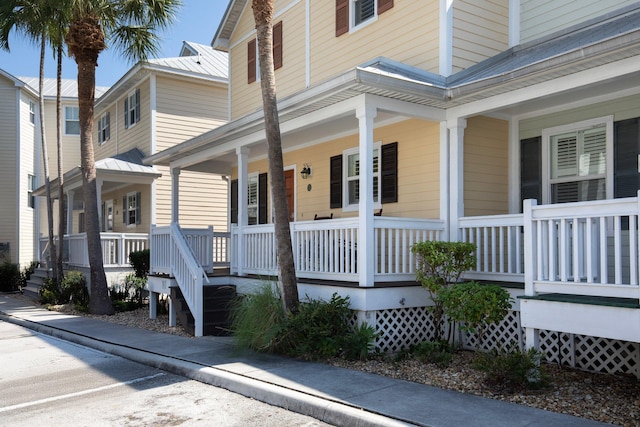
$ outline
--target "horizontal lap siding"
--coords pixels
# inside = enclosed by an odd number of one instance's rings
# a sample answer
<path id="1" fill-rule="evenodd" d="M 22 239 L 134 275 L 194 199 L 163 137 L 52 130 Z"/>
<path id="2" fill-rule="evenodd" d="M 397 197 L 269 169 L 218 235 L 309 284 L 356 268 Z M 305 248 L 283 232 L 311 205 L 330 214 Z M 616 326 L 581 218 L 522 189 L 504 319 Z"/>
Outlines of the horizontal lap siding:
<path id="1" fill-rule="evenodd" d="M 35 101 L 22 92 L 20 113 L 21 133 L 20 155 L 19 192 L 18 196 L 19 210 L 19 257 L 17 261 L 22 265 L 26 265 L 35 259 L 34 250 L 35 226 L 35 213 L 34 209 L 28 206 L 28 175 L 36 175 L 36 167 L 35 160 L 36 150 L 42 150 L 39 141 L 36 145 L 36 127 L 30 123 L 29 101 Z M 46 228 L 43 232 L 47 232 Z"/>
<path id="2" fill-rule="evenodd" d="M 304 89 L 306 80 L 305 39 L 305 1 L 287 2 L 281 1 L 276 4 L 276 15 L 274 19 L 274 24 L 282 21 L 283 31 L 283 66 L 275 71 L 275 76 L 279 100 L 297 91 Z M 247 83 L 247 43 L 256 37 L 255 24 L 253 20 L 252 9 L 248 8 L 238 24 L 231 42 L 230 59 L 231 71 L 230 75 L 232 96 L 231 107 L 231 118 L 235 119 L 262 108 L 261 88 L 259 79 L 252 83 Z M 290 3 L 294 5 L 284 13 L 278 13 L 280 9 L 277 4 L 286 5 Z"/>
<path id="3" fill-rule="evenodd" d="M 9 242 L 12 257 L 15 262 L 17 245 L 16 220 L 16 164 L 17 160 L 16 141 L 17 137 L 16 122 L 16 89 L 0 77 L 0 130 L 0 181 L 3 185 L 0 185 L 0 221 L 0 244 Z"/>
<path id="4" fill-rule="evenodd" d="M 414 7 L 410 0 L 395 0 L 393 8 L 379 16 L 377 21 L 350 33 L 335 38 L 335 1 L 311 2 L 311 64 L 310 68 L 311 86 L 374 58 L 382 56 L 433 72 L 438 72 L 439 16 L 439 0 L 422 1 L 420 7 Z"/>
<path id="5" fill-rule="evenodd" d="M 619 0 L 613 1 L 591 0 L 567 0 L 563 1 L 551 0 L 521 0 L 521 42 L 525 43 L 580 23 L 637 2 L 637 0 Z"/>
<path id="6" fill-rule="evenodd" d="M 120 233 L 149 233 L 151 222 L 151 194 L 149 185 L 138 184 L 124 187 L 114 191 L 102 194 L 102 201 L 113 200 L 114 204 L 114 228 L 113 232 Z M 126 207 L 122 205 L 124 197 L 129 193 L 136 193 L 141 192 L 141 223 L 134 225 L 126 225 L 123 221 L 123 209 Z"/>
<path id="7" fill-rule="evenodd" d="M 623 120 L 640 116 L 640 96 L 634 95 L 603 103 L 594 103 L 570 110 L 543 115 L 529 119 L 523 120 L 519 123 L 519 139 L 524 139 L 541 135 L 544 128 L 548 128 L 613 114 L 615 121 Z"/>
<path id="8" fill-rule="evenodd" d="M 413 119 L 399 123 L 374 129 L 374 141 L 379 141 L 383 144 L 398 142 L 398 203 L 383 204 L 383 215 L 403 217 L 435 219 L 439 218 L 439 124 Z M 333 212 L 335 218 L 340 218 L 356 216 L 358 212 L 343 212 L 342 208 L 330 209 L 329 197 L 330 167 L 330 156 L 342 154 L 344 150 L 358 146 L 358 135 L 355 134 L 299 150 L 284 153 L 284 168 L 296 165 L 296 169 L 297 221 L 313 220 L 315 214 L 327 215 Z M 249 162 L 248 173 L 263 172 L 268 170 L 267 160 Z M 312 176 L 306 180 L 301 179 L 300 172 L 305 163 L 312 168 Z M 237 171 L 235 167 L 231 178 L 237 178 Z M 311 190 L 306 189 L 311 184 Z"/>
<path id="9" fill-rule="evenodd" d="M 464 132 L 464 216 L 503 214 L 508 212 L 508 195 L 509 191 L 508 182 L 508 122 L 501 120 L 480 116 L 467 119 L 467 126 Z"/>
<path id="10" fill-rule="evenodd" d="M 45 128 L 49 161 L 49 169 L 51 178 L 54 179 L 58 177 L 57 131 L 56 121 L 57 123 L 55 100 L 45 100 Z M 65 135 L 63 131 L 61 141 L 62 149 L 63 173 L 76 166 L 80 165 L 80 137 L 77 135 Z M 43 163 L 40 161 L 40 172 L 43 173 Z M 97 142 L 97 130 L 95 129 L 94 141 Z M 63 105 L 73 106 L 77 106 L 77 104 L 66 103 Z M 64 125 L 64 106 L 62 111 L 63 117 L 63 127 Z"/>
<path id="11" fill-rule="evenodd" d="M 454 21 L 453 36 L 453 71 L 457 72 L 508 49 L 508 0 L 481 1 L 477 0 L 462 0 L 454 3 L 454 10 L 453 17 Z"/>

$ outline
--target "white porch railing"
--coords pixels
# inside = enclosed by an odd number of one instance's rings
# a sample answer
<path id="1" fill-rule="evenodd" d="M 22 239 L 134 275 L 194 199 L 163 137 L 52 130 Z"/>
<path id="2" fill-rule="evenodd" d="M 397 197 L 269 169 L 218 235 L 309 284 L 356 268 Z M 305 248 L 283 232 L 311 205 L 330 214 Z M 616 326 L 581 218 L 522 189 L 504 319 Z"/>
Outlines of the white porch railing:
<path id="1" fill-rule="evenodd" d="M 639 197 L 632 198 L 538 206 L 531 199 L 524 202 L 525 231 L 525 292 L 528 296 L 540 293 L 557 293 L 609 297 L 632 298 L 640 300 L 639 271 L 638 217 L 640 213 Z"/>
<path id="2" fill-rule="evenodd" d="M 524 261 L 523 248 L 524 218 L 522 214 L 508 215 L 482 216 L 459 218 L 459 235 L 460 241 L 476 244 L 476 266 L 470 271 L 465 273 L 464 277 L 468 279 L 509 281 L 524 282 Z"/>
<path id="3" fill-rule="evenodd" d="M 358 282 L 358 218 L 351 218 L 296 222 L 291 224 L 292 245 L 297 276 L 301 278 L 310 278 Z M 444 226 L 443 221 L 433 220 L 374 217 L 374 257 L 376 261 L 375 274 L 376 280 L 398 281 L 415 279 L 415 269 L 416 261 L 410 249 L 413 244 L 419 241 L 441 239 Z M 241 256 L 231 256 L 231 273 L 265 275 L 277 275 L 277 270 L 274 229 L 272 224 L 232 228 L 232 248 L 242 247 Z"/>
<path id="4" fill-rule="evenodd" d="M 103 265 L 106 267 L 130 267 L 129 258 L 129 253 L 142 250 L 149 248 L 148 235 L 143 233 L 121 233 L 103 232 L 100 234 L 102 247 Z M 65 235 L 64 240 L 65 244 L 63 258 L 68 265 L 78 267 L 89 267 L 88 251 L 87 246 L 86 233 L 78 233 L 80 234 Z M 40 249 L 41 262 L 46 263 L 47 250 L 48 246 L 48 238 L 44 237 L 40 239 Z M 59 243 L 56 237 L 56 244 L 60 244 Z"/>
<path id="5" fill-rule="evenodd" d="M 151 241 L 150 274 L 165 273 L 174 277 L 195 320 L 195 327 L 194 336 L 203 336 L 203 285 L 209 281 L 205 271 L 198 260 L 209 255 L 209 265 L 212 261 L 212 241 L 213 235 L 212 228 L 201 230 L 189 229 L 189 234 L 185 234 L 176 223 L 169 226 L 161 227 L 151 226 Z"/>

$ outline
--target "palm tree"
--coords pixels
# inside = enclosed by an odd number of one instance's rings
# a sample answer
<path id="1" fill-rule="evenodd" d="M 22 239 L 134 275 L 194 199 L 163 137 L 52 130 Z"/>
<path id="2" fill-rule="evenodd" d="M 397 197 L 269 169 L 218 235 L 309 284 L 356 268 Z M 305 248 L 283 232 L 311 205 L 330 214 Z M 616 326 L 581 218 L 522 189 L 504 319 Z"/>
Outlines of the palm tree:
<path id="1" fill-rule="evenodd" d="M 273 56 L 272 24 L 273 20 L 274 4 L 273 0 L 252 0 L 252 5 L 257 34 L 262 96 L 268 151 L 269 171 L 275 215 L 275 228 L 276 248 L 278 256 L 278 269 L 283 303 L 286 310 L 295 310 L 299 302 L 298 297 L 297 282 L 291 240 L 282 151 L 281 137 L 279 124 Z"/>
<path id="2" fill-rule="evenodd" d="M 12 30 L 21 31 L 27 37 L 40 45 L 39 85 L 39 126 L 42 151 L 46 198 L 49 238 L 49 249 L 48 264 L 52 269 L 53 277 L 58 278 L 57 265 L 54 261 L 56 257 L 56 249 L 53 231 L 53 209 L 50 185 L 50 180 L 47 145 L 46 141 L 44 109 L 44 69 L 46 44 L 51 38 L 51 28 L 57 18 L 56 8 L 53 2 L 45 0 L 4 0 L 0 5 L 0 47 L 9 51 L 9 36 Z"/>
<path id="3" fill-rule="evenodd" d="M 65 40 L 70 54 L 75 60 L 78 66 L 78 89 L 81 161 L 85 210 L 85 226 L 91 275 L 91 296 L 89 309 L 92 313 L 113 314 L 113 308 L 109 298 L 107 284 L 103 265 L 98 210 L 95 163 L 92 138 L 95 89 L 95 73 L 100 53 L 107 48 L 107 41 L 111 41 L 115 48 L 121 51 L 125 58 L 134 61 L 144 60 L 149 55 L 157 52 L 157 32 L 171 24 L 180 4 L 180 0 L 64 0 L 64 8 L 69 11 L 72 17 Z"/>

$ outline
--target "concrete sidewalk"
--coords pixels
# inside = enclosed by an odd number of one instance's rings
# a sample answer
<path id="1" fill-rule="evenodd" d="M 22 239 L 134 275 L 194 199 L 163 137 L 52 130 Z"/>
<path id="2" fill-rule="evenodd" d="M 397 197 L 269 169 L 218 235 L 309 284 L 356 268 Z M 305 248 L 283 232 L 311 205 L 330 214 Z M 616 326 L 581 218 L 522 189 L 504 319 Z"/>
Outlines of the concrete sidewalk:
<path id="1" fill-rule="evenodd" d="M 430 426 L 600 426 L 605 424 L 510 403 L 444 390 L 429 386 L 336 367 L 328 365 L 248 352 L 237 352 L 230 337 L 189 338 L 132 328 L 79 316 L 74 316 L 38 308 L 16 298 L 0 294 L 0 319 L 26 327 L 39 332 L 83 345 L 225 389 L 339 426 L 400 426 L 407 425 Z"/>

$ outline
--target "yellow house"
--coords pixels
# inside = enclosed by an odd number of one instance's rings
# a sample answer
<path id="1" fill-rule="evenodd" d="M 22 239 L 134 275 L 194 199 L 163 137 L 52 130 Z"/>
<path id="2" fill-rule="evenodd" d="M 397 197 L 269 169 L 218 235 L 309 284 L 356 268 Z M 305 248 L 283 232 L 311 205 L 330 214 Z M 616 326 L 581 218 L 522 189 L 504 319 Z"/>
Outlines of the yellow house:
<path id="1" fill-rule="evenodd" d="M 227 54 L 197 43 L 184 42 L 179 57 L 152 59 L 135 65 L 95 102 L 93 140 L 96 163 L 103 257 L 109 281 L 115 280 L 122 272 L 130 271 L 128 256 L 130 252 L 147 248 L 149 232 L 152 227 L 168 225 L 171 219 L 171 179 L 168 168 L 161 166 L 147 166 L 142 163 L 143 158 L 171 147 L 180 142 L 216 128 L 227 121 Z M 181 193 L 182 209 L 179 213 L 181 223 L 188 227 L 212 227 L 221 232 L 227 231 L 227 179 L 222 174 L 185 171 L 181 176 L 184 187 Z M 66 261 L 69 267 L 83 270 L 89 267 L 84 230 L 84 215 L 81 171 L 77 161 L 64 175 L 64 189 L 67 207 Z M 57 181 L 53 180 L 52 187 L 57 195 Z"/>
<path id="2" fill-rule="evenodd" d="M 471 241 L 477 245 L 477 265 L 464 278 L 507 282 L 516 302 L 505 324 L 499 326 L 489 347 L 515 343 L 552 348 L 545 339 L 582 340 L 595 352 L 606 352 L 611 340 L 618 340 L 625 356 L 624 369 L 637 373 L 640 336 L 640 259 L 637 230 L 640 144 L 640 2 L 566 2 L 561 6 L 529 0 L 478 1 L 342 0 L 330 1 L 276 0 L 273 25 L 274 63 L 293 246 L 301 297 L 329 298 L 335 292 L 349 296 L 360 322 L 369 322 L 381 335 L 376 344 L 382 351 L 395 351 L 431 336 L 427 294 L 415 282 L 415 264 L 410 245 L 426 239 Z M 240 292 L 250 292 L 260 276 L 274 276 L 277 272 L 255 29 L 249 1 L 231 0 L 211 45 L 229 54 L 229 123 L 146 158 L 145 163 L 178 171 L 205 170 L 230 176 L 229 277 L 212 280 L 189 259 L 180 264 L 195 266 L 190 275 L 173 275 L 164 244 L 152 245 L 154 272 L 172 275 L 196 319 L 195 335 L 203 333 L 201 287 L 205 283 L 234 283 Z M 589 361 L 574 353 L 573 362 L 592 369 Z M 150 278 L 152 290 L 161 291 L 160 279 Z M 563 362 L 561 350 L 546 357 Z M 465 337 L 463 345 L 474 347 L 474 337 Z"/>

